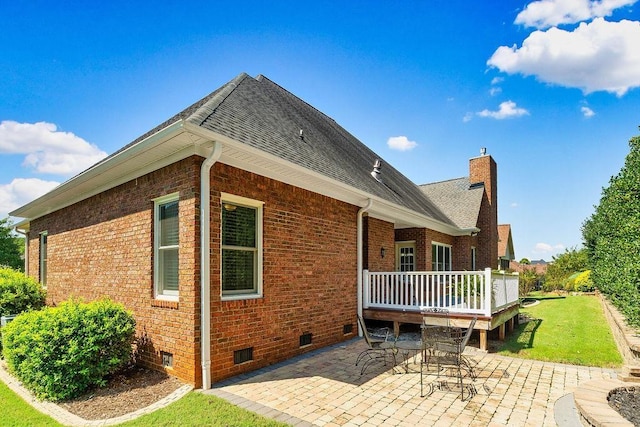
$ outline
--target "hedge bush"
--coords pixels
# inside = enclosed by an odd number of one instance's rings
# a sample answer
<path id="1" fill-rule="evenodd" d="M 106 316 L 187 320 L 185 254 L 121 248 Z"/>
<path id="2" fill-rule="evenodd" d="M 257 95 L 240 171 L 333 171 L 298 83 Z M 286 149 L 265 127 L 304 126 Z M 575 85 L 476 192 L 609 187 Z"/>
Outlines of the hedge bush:
<path id="1" fill-rule="evenodd" d="M 43 307 L 45 303 L 45 291 L 37 281 L 21 272 L 9 267 L 0 266 L 0 316 L 16 315 L 28 311 L 39 309 Z M 2 354 L 2 328 L 0 328 L 0 357 Z"/>
<path id="2" fill-rule="evenodd" d="M 609 186 L 603 189 L 601 198 L 592 216 L 585 221 L 581 229 L 592 267 L 591 279 L 596 287 L 607 296 L 610 300 L 621 312 L 630 326 L 640 329 L 640 135 L 631 139 L 629 143 L 630 150 L 625 159 L 624 165 L 618 174 L 610 179 Z"/>
<path id="3" fill-rule="evenodd" d="M 43 308 L 45 301 L 45 292 L 42 287 L 37 281 L 21 272 L 8 267 L 0 267 L 0 316 L 13 315 L 28 311 Z"/>
<path id="4" fill-rule="evenodd" d="M 105 299 L 86 304 L 73 300 L 61 303 L 58 307 L 50 307 L 20 315 L 5 327 L 3 336 L 4 354 L 9 370 L 15 375 L 39 398 L 56 401 L 77 397 L 92 386 L 104 386 L 108 375 L 116 372 L 131 362 L 132 346 L 135 330 L 135 321 L 132 314 L 121 305 Z"/>

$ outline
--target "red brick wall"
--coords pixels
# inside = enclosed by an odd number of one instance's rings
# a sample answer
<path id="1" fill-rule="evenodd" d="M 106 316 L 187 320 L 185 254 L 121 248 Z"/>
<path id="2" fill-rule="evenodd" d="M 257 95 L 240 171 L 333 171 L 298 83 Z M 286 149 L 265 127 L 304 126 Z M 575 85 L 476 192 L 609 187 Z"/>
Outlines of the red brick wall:
<path id="1" fill-rule="evenodd" d="M 363 268 L 371 271 L 384 272 L 395 271 L 395 253 L 394 230 L 394 224 L 373 218 L 367 216 L 363 218 L 363 237 L 364 243 Z M 381 248 L 385 248 L 385 254 L 384 258 L 381 257 Z"/>
<path id="2" fill-rule="evenodd" d="M 211 170 L 211 318 L 211 353 L 213 381 L 256 369 L 313 349 L 335 343 L 353 336 L 343 334 L 343 325 L 355 325 L 356 301 L 356 219 L 358 207 L 218 163 Z M 122 303 L 134 312 L 137 322 L 138 336 L 144 339 L 142 361 L 150 366 L 161 367 L 160 350 L 174 354 L 174 366 L 171 373 L 197 386 L 201 386 L 199 279 L 199 171 L 202 158 L 192 157 L 31 222 L 30 236 L 30 275 L 38 276 L 39 232 L 48 230 L 48 299 L 53 305 L 72 296 L 82 296 L 86 301 L 106 295 Z M 220 295 L 220 191 L 264 202 L 263 298 L 222 302 Z M 180 192 L 180 297 L 178 303 L 153 300 L 153 199 L 174 192 Z M 254 360 L 238 365 L 233 364 L 233 352 L 252 346 Z M 312 333 L 312 345 L 300 349 L 299 336 L 305 333 Z"/>
<path id="3" fill-rule="evenodd" d="M 401 229 L 395 230 L 395 240 L 398 242 L 415 241 L 416 246 L 415 263 L 416 271 L 431 271 L 431 242 L 427 240 L 427 230 L 420 228 L 409 228 L 407 229 Z"/>
<path id="4" fill-rule="evenodd" d="M 212 315 L 212 380 L 216 381 L 277 362 L 316 348 L 335 343 L 353 336 L 343 334 L 343 324 L 355 325 L 357 276 L 356 245 L 357 207 L 295 187 L 218 163 L 213 166 L 211 183 L 212 191 L 211 303 Z M 234 301 L 222 301 L 220 297 L 220 237 L 216 220 L 220 218 L 220 191 L 265 202 L 264 209 L 264 267 L 263 272 L 264 298 Z M 233 351 L 254 347 L 254 360 L 237 366 L 233 362 Z M 308 348 L 299 348 L 299 336 L 305 333 L 312 333 L 314 343 Z"/>
<path id="5" fill-rule="evenodd" d="M 199 364 L 195 355 L 198 350 L 195 334 L 199 307 L 196 303 L 198 273 L 194 264 L 195 244 L 198 226 L 194 220 L 197 208 L 194 188 L 198 188 L 199 163 L 194 157 L 164 168 L 31 222 L 30 233 L 30 274 L 37 278 L 39 273 L 39 232 L 48 231 L 48 260 L 47 289 L 48 303 L 54 305 L 73 296 L 80 297 L 86 301 L 107 296 L 132 310 L 136 319 L 138 338 L 144 342 L 141 355 L 143 363 L 161 369 L 160 350 L 174 354 L 174 368 L 171 373 L 191 383 L 196 383 Z M 180 193 L 180 299 L 178 303 L 163 303 L 153 299 L 153 199 L 174 192 Z"/>
<path id="6" fill-rule="evenodd" d="M 470 184 L 484 182 L 485 193 L 481 205 L 477 226 L 481 230 L 477 237 L 478 246 L 477 253 L 477 269 L 483 269 L 489 267 L 496 268 L 498 263 L 498 231 L 497 208 L 497 165 L 490 155 L 477 157 L 470 160 Z"/>

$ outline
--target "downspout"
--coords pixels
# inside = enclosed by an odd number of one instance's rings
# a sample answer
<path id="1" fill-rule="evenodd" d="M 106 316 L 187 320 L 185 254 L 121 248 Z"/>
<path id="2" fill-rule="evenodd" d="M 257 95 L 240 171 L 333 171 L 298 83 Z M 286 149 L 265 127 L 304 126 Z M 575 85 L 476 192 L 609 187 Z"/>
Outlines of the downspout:
<path id="1" fill-rule="evenodd" d="M 25 237 L 25 241 L 24 260 L 24 269 L 25 275 L 29 275 L 29 269 L 28 271 L 29 264 L 28 259 L 29 261 L 29 241 L 28 236 L 26 231 L 19 230 L 17 227 L 14 230 Z"/>
<path id="2" fill-rule="evenodd" d="M 363 214 L 370 209 L 373 203 L 373 199 L 368 199 L 367 203 L 364 207 L 360 208 L 357 214 L 357 312 L 358 316 L 362 317 L 363 311 L 363 279 L 362 275 L 363 263 Z M 359 336 L 362 336 L 363 332 L 358 321 L 358 330 Z"/>
<path id="3" fill-rule="evenodd" d="M 210 205 L 211 198 L 210 193 L 210 172 L 211 168 L 218 160 L 222 153 L 222 143 L 215 141 L 211 152 L 201 165 L 200 182 L 200 234 L 201 246 L 200 255 L 201 299 L 200 303 L 201 307 L 201 344 L 202 386 L 204 390 L 210 389 L 211 385 L 211 363 L 210 332 L 211 326 L 210 303 Z"/>

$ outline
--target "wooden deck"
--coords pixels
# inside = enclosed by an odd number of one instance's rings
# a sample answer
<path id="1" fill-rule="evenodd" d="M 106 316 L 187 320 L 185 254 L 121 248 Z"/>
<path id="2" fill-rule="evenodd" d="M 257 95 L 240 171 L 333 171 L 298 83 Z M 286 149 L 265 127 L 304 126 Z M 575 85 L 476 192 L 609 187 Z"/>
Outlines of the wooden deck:
<path id="1" fill-rule="evenodd" d="M 477 315 L 477 320 L 473 329 L 479 331 L 480 339 L 480 350 L 487 351 L 487 341 L 488 331 L 498 328 L 499 332 L 499 339 L 504 340 L 507 332 L 513 331 L 517 317 L 519 313 L 519 305 L 518 303 L 494 313 L 490 316 Z M 417 311 L 412 311 L 388 309 L 371 308 L 362 310 L 364 319 L 393 322 L 395 335 L 398 336 L 401 324 L 422 324 L 424 315 Z M 449 323 L 454 326 L 461 327 L 468 327 L 471 320 L 476 315 L 467 313 L 463 313 L 449 312 Z M 445 322 L 442 315 L 430 314 L 431 323 L 438 324 L 440 320 L 444 326 Z"/>

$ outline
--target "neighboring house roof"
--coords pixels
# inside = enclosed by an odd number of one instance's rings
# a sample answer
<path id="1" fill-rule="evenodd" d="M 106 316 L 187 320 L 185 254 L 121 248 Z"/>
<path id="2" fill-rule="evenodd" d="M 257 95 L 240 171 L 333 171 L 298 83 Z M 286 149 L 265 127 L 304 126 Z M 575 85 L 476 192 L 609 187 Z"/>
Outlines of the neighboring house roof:
<path id="1" fill-rule="evenodd" d="M 33 219 L 69 205 L 194 154 L 206 156 L 213 141 L 223 142 L 223 154 L 218 161 L 362 206 L 370 198 L 375 202 L 369 212 L 373 216 L 394 221 L 402 226 L 424 226 L 455 235 L 468 234 L 467 227 L 475 228 L 475 222 L 463 220 L 451 215 L 423 193 L 421 189 L 326 115 L 263 76 L 254 79 L 243 72 L 234 79 L 85 171 L 36 200 L 14 211 L 10 215 Z M 381 173 L 378 180 L 372 176 L 373 164 L 378 159 L 382 162 Z"/>
<path id="2" fill-rule="evenodd" d="M 455 225 L 461 228 L 467 228 L 476 227 L 484 192 L 484 188 L 483 183 L 471 185 L 467 176 L 462 178 L 454 179 L 445 181 L 420 185 L 420 188 L 427 197 L 443 212 L 452 220 Z"/>
<path id="3" fill-rule="evenodd" d="M 504 224 L 502 225 L 498 225 L 498 257 L 502 259 L 511 260 L 515 260 L 515 255 L 512 238 L 511 230 L 511 226 L 508 224 Z"/>

